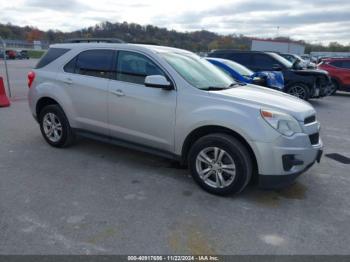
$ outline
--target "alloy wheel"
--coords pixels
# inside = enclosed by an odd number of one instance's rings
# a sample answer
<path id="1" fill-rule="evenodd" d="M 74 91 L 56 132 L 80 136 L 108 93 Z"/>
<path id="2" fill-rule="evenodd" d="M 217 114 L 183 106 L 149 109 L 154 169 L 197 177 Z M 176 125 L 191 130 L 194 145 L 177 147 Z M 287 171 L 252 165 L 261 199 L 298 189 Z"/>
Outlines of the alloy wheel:
<path id="1" fill-rule="evenodd" d="M 306 93 L 305 89 L 301 86 L 297 86 L 299 85 L 295 86 L 294 86 L 290 88 L 288 93 L 291 95 L 292 95 L 301 99 L 305 99 L 306 97 Z"/>
<path id="2" fill-rule="evenodd" d="M 196 158 L 196 170 L 203 182 L 209 186 L 215 188 L 224 188 L 230 186 L 233 182 L 236 176 L 236 166 L 234 161 L 232 157 L 224 150 L 220 148 L 216 147 L 210 147 L 202 149 Z"/>
<path id="3" fill-rule="evenodd" d="M 53 113 L 50 112 L 46 114 L 45 115 L 43 119 L 43 129 L 46 136 L 50 141 L 55 143 L 59 141 L 62 137 L 62 125 L 58 117 Z"/>

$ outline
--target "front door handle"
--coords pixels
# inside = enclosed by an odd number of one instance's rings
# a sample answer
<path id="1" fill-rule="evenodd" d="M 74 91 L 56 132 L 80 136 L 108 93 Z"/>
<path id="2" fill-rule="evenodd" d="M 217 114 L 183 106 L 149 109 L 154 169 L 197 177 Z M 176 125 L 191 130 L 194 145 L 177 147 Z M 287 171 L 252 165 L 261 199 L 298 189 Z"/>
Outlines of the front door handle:
<path id="1" fill-rule="evenodd" d="M 119 90 L 113 90 L 112 93 L 117 96 L 120 97 L 125 96 L 125 95 L 122 90 L 118 89 Z"/>
<path id="2" fill-rule="evenodd" d="M 65 79 L 64 78 L 63 82 L 69 85 L 72 85 L 73 84 L 73 80 L 69 78 Z"/>

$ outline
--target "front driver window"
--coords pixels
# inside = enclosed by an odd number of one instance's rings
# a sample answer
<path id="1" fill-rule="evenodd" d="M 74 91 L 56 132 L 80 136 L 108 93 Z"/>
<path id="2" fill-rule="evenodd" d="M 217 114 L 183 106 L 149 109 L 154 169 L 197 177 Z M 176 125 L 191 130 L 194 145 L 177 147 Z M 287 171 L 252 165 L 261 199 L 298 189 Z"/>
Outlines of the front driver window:
<path id="1" fill-rule="evenodd" d="M 144 85 L 145 77 L 151 75 L 161 75 L 165 76 L 162 70 L 153 62 L 145 56 L 137 53 L 125 51 L 121 51 L 118 53 L 117 72 L 117 80 L 122 81 L 138 84 Z"/>

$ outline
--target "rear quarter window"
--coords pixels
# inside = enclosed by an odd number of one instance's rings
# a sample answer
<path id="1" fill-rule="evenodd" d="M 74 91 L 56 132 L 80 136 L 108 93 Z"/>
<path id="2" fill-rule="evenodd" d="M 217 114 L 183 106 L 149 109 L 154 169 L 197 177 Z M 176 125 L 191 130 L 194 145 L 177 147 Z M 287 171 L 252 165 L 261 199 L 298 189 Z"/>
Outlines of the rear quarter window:
<path id="1" fill-rule="evenodd" d="M 36 69 L 42 68 L 49 64 L 61 56 L 69 51 L 71 49 L 61 48 L 50 48 L 45 55 L 41 58 L 36 67 Z"/>

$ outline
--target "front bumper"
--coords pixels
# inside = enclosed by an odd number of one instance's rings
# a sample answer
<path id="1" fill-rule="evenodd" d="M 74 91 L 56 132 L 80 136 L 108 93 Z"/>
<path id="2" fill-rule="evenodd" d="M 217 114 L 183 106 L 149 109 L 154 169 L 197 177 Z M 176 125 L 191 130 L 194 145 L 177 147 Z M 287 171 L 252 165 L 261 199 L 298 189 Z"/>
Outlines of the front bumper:
<path id="1" fill-rule="evenodd" d="M 266 143 L 256 142 L 254 146 L 258 153 L 256 154 L 257 158 L 259 173 L 259 183 L 261 187 L 268 188 L 274 188 L 286 186 L 292 182 L 301 174 L 305 172 L 314 165 L 315 162 L 319 162 L 322 156 L 323 144 L 320 137 L 317 144 L 312 144 L 309 135 L 303 133 L 301 134 L 296 134 L 292 137 L 288 137 L 282 136 L 272 143 Z"/>
<path id="2" fill-rule="evenodd" d="M 304 173 L 312 167 L 315 163 L 316 162 L 320 163 L 323 154 L 323 150 L 319 150 L 316 158 L 313 162 L 308 165 L 303 169 L 297 172 L 289 174 L 290 175 L 260 175 L 259 178 L 259 186 L 260 188 L 269 189 L 276 189 L 285 187 L 294 183 L 294 182 L 300 175 Z"/>

